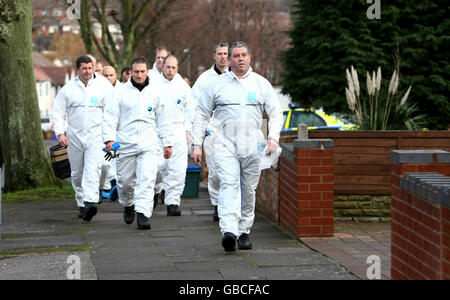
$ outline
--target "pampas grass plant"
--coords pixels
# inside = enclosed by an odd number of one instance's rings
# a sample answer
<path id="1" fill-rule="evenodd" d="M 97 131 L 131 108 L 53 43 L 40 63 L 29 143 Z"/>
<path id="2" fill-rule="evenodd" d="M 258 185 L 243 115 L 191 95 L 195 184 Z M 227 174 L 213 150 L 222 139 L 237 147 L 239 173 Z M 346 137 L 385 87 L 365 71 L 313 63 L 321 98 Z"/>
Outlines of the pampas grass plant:
<path id="1" fill-rule="evenodd" d="M 382 79 L 381 68 L 379 67 L 376 73 L 374 70 L 371 77 L 367 71 L 366 80 L 367 97 L 363 97 L 360 88 L 357 70 L 352 65 L 350 69 L 346 69 L 346 75 L 348 87 L 345 88 L 345 93 L 348 105 L 352 113 L 352 118 L 354 122 L 360 130 L 398 130 L 402 129 L 415 130 L 419 130 L 424 123 L 425 115 L 417 115 L 417 105 L 411 104 L 407 102 L 412 86 L 407 89 L 402 98 L 400 98 L 399 87 L 399 73 L 397 69 L 393 71 L 387 93 L 382 91 L 381 86 Z"/>

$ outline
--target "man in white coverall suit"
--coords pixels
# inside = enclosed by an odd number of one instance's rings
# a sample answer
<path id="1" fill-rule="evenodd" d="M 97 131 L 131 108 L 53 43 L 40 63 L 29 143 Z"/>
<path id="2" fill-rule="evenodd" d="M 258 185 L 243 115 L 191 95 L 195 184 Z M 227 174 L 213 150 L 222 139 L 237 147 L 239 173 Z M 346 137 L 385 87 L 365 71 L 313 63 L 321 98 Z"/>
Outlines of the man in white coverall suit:
<path id="1" fill-rule="evenodd" d="M 157 172 L 159 155 L 162 155 L 158 143 L 157 126 L 159 131 L 164 149 L 164 158 L 168 159 L 172 153 L 172 130 L 166 114 L 165 103 L 161 100 L 160 87 L 148 81 L 148 63 L 144 57 L 139 57 L 134 59 L 131 65 L 132 69 L 132 77 L 117 93 L 116 98 L 106 104 L 103 122 L 103 140 L 106 145 L 106 151 L 110 150 L 116 140 L 121 144 L 120 155 L 117 159 L 117 170 L 119 201 L 124 207 L 124 220 L 126 224 L 132 224 L 137 214 L 137 229 L 146 230 L 151 228 L 149 220 L 153 211 L 154 186 Z"/>
<path id="2" fill-rule="evenodd" d="M 110 160 L 104 160 L 102 167 L 102 170 L 100 180 L 100 187 L 103 187 L 102 192 L 109 193 L 113 188 L 116 184 L 117 180 L 116 171 L 116 159 Z M 114 94 L 121 89 L 122 85 L 117 78 L 117 74 L 115 69 L 111 66 L 105 66 L 102 70 L 102 75 L 113 85 Z M 111 200 L 117 200 L 110 197 Z"/>
<path id="3" fill-rule="evenodd" d="M 52 113 L 55 133 L 61 146 L 67 146 L 68 153 L 71 170 L 71 177 L 77 203 L 80 210 L 79 217 L 89 222 L 97 212 L 96 204 L 99 200 L 99 186 L 101 169 L 104 154 L 102 150 L 103 145 L 101 136 L 102 132 L 101 124 L 105 101 L 112 96 L 112 86 L 104 77 L 95 75 L 92 60 L 86 56 L 80 56 L 76 62 L 76 68 L 77 76 L 66 84 L 60 91 L 55 100 Z M 67 132 L 67 138 L 64 134 L 66 120 L 68 125 Z"/>
<path id="4" fill-rule="evenodd" d="M 163 75 L 163 64 L 164 60 L 167 56 L 171 54 L 167 47 L 163 46 L 159 46 L 155 51 L 155 61 L 153 65 L 152 69 L 150 69 L 148 75 L 150 79 L 151 82 L 153 82 L 160 79 Z"/>
<path id="5" fill-rule="evenodd" d="M 274 152 L 279 148 L 278 142 L 283 120 L 282 111 L 275 93 L 270 83 L 263 77 L 253 72 L 250 66 L 250 52 L 246 44 L 242 42 L 237 42 L 230 45 L 228 58 L 231 68 L 230 72 L 220 75 L 214 83 L 210 84 L 197 106 L 193 127 L 192 143 L 193 143 L 192 157 L 195 163 L 199 165 L 201 161 L 201 144 L 207 122 L 212 115 L 219 121 L 214 146 L 214 160 L 216 169 L 220 182 L 218 209 L 222 239 L 222 245 L 226 252 L 236 251 L 236 240 L 238 236 L 238 249 L 245 250 L 253 248 L 248 236 L 254 220 L 255 200 L 255 191 L 259 181 L 260 172 L 258 168 L 260 160 L 258 150 L 264 143 L 264 139 L 261 129 L 264 109 L 267 113 L 270 120 L 266 154 Z"/>
<path id="6" fill-rule="evenodd" d="M 171 158 L 165 161 L 165 164 L 160 165 L 160 172 L 162 180 L 162 187 L 165 192 L 164 202 L 167 207 L 167 216 L 180 216 L 181 195 L 184 189 L 187 165 L 188 147 L 188 141 L 190 144 L 190 133 L 192 126 L 192 120 L 190 116 L 193 110 L 190 106 L 189 102 L 190 92 L 190 87 L 177 72 L 178 70 L 178 61 L 175 56 L 169 55 L 164 60 L 162 69 L 163 75 L 160 80 L 162 99 L 167 107 L 170 107 L 170 114 L 169 118 L 172 128 L 174 136 L 173 145 L 173 154 Z"/>
<path id="7" fill-rule="evenodd" d="M 212 67 L 201 74 L 196 81 L 192 89 L 192 95 L 191 99 L 196 102 L 191 105 L 195 108 L 209 84 L 213 81 L 220 75 L 228 71 L 228 43 L 224 42 L 219 42 L 214 45 L 213 52 L 213 58 L 215 63 Z M 205 152 L 205 156 L 208 169 L 208 190 L 211 202 L 214 208 L 213 218 L 214 222 L 219 220 L 217 207 L 218 203 L 219 184 L 219 180 L 216 173 L 214 162 L 214 153 L 213 148 L 215 133 L 216 132 L 214 122 L 215 120 L 213 116 L 209 121 L 207 128 L 208 133 L 206 135 L 203 145 L 203 149 Z"/>

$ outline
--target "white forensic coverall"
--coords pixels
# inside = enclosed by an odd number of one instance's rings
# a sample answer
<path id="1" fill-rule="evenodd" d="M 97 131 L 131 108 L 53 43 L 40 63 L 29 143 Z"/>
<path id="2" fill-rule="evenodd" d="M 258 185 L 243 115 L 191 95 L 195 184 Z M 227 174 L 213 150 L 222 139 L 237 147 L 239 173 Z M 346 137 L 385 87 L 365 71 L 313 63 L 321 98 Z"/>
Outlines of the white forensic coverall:
<path id="1" fill-rule="evenodd" d="M 156 194 L 160 192 L 162 187 L 165 191 L 165 205 L 176 205 L 180 206 L 181 202 L 181 195 L 184 189 L 187 165 L 188 147 L 186 137 L 186 132 L 190 132 L 192 127 L 192 121 L 191 117 L 193 108 L 190 105 L 189 101 L 191 89 L 178 73 L 177 73 L 172 80 L 168 80 L 162 75 L 160 80 L 162 99 L 170 112 L 170 116 L 168 116 L 174 136 L 172 148 L 172 156 L 166 160 L 160 160 L 157 183 L 155 190 Z"/>
<path id="2" fill-rule="evenodd" d="M 101 168 L 100 186 L 100 190 L 104 189 L 108 190 L 112 188 L 111 183 L 112 179 L 117 181 L 116 170 L 116 159 L 111 159 L 113 160 L 103 160 L 102 169 Z M 112 87 L 113 89 L 113 94 L 117 93 L 122 86 L 122 85 L 117 79 L 116 84 L 116 85 Z M 106 154 L 106 152 L 103 153 Z"/>
<path id="3" fill-rule="evenodd" d="M 135 204 L 135 211 L 144 214 L 147 219 L 151 217 L 153 210 L 153 204 L 154 188 L 158 165 L 158 160 L 162 154 L 159 147 L 157 129 L 161 132 L 160 136 L 163 146 L 172 146 L 172 131 L 171 126 L 166 115 L 165 104 L 161 99 L 160 88 L 154 82 L 148 85 L 140 92 L 130 81 L 123 85 L 113 101 L 107 103 L 103 123 L 103 141 L 117 141 L 121 144 L 120 155 L 117 159 L 117 181 L 119 200 L 122 205 L 128 207 Z"/>
<path id="4" fill-rule="evenodd" d="M 86 86 L 83 83 L 77 76 L 62 87 L 54 102 L 52 114 L 52 119 L 56 136 L 64 134 L 66 121 L 68 125 L 67 130 L 68 148 L 67 148 L 71 170 L 71 177 L 77 203 L 78 207 L 84 207 L 84 202 L 98 203 L 99 197 L 100 176 L 104 153 L 102 149 L 104 146 L 102 139 L 102 118 L 104 107 L 106 100 L 112 97 L 112 87 L 109 81 L 102 76 L 98 76 L 94 74 Z"/>
<path id="5" fill-rule="evenodd" d="M 270 83 L 263 77 L 254 73 L 250 67 L 248 71 L 240 80 L 232 71 L 221 75 L 209 86 L 198 104 L 194 120 L 193 138 L 193 145 L 201 145 L 202 139 L 208 119 L 214 114 L 219 123 L 213 149 L 215 166 L 220 183 L 218 210 L 220 220 L 219 224 L 222 234 L 229 232 L 238 237 L 242 234 L 249 234 L 254 221 L 255 199 L 255 193 L 259 180 L 260 173 L 258 169 L 259 159 L 258 148 L 265 142 L 261 128 L 264 109 L 270 118 L 268 138 L 278 142 L 283 121 L 282 111 L 275 93 Z"/>
<path id="6" fill-rule="evenodd" d="M 153 68 L 149 70 L 148 75 L 149 79 L 151 83 L 154 83 L 158 81 L 158 82 L 163 79 L 163 77 L 162 73 L 159 72 L 157 68 L 157 62 L 155 61 L 152 67 Z"/>
<path id="7" fill-rule="evenodd" d="M 203 147 L 205 154 L 206 161 L 208 169 L 208 190 L 210 197 L 211 203 L 214 207 L 218 205 L 218 197 L 220 184 L 216 172 L 214 161 L 214 153 L 213 148 L 216 131 L 216 125 L 215 124 L 216 120 L 213 116 L 209 121 L 207 128 L 210 132 L 210 135 L 206 136 L 203 143 Z M 215 64 L 211 68 L 201 74 L 196 81 L 192 89 L 191 98 L 196 102 L 192 104 L 194 111 L 203 94 L 206 90 L 209 84 L 215 80 L 216 80 L 219 75 L 215 70 Z M 194 116 L 191 116 L 193 121 Z"/>

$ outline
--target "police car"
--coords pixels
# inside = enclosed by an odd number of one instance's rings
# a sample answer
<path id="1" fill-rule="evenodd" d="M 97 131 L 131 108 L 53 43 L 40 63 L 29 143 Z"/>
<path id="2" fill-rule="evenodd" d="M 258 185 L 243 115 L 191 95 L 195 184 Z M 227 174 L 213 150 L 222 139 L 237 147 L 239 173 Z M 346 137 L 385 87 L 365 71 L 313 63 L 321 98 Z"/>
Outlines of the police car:
<path id="1" fill-rule="evenodd" d="M 289 110 L 283 111 L 284 122 L 283 124 L 282 131 L 298 131 L 298 125 L 302 123 L 306 124 L 308 126 L 308 130 L 351 130 L 355 126 L 352 124 L 347 124 L 335 117 L 325 114 L 322 110 L 306 109 L 300 108 L 299 103 L 289 104 Z"/>

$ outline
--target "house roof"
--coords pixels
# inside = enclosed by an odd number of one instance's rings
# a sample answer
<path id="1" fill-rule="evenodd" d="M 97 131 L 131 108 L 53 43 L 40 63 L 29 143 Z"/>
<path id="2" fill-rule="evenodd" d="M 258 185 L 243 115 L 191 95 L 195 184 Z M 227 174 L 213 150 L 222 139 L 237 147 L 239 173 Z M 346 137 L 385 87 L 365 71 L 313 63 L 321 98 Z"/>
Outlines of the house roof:
<path id="1" fill-rule="evenodd" d="M 37 81 L 50 80 L 52 85 L 57 86 L 62 86 L 66 83 L 67 77 L 71 78 L 72 68 L 67 66 L 59 67 L 57 66 L 46 57 L 37 51 L 33 51 L 34 68 L 35 76 Z"/>
<path id="2" fill-rule="evenodd" d="M 50 67 L 55 65 L 46 57 L 40 53 L 36 51 L 33 51 L 33 57 L 34 65 L 36 65 L 42 67 Z"/>
<path id="3" fill-rule="evenodd" d="M 44 81 L 51 80 L 50 76 L 44 71 L 41 67 L 34 65 L 34 73 L 36 81 Z"/>
<path id="4" fill-rule="evenodd" d="M 63 86 L 66 82 L 66 74 L 70 73 L 69 69 L 66 67 L 62 67 L 52 66 L 50 67 L 42 67 L 43 70 L 50 76 L 52 85 L 59 86 Z"/>

